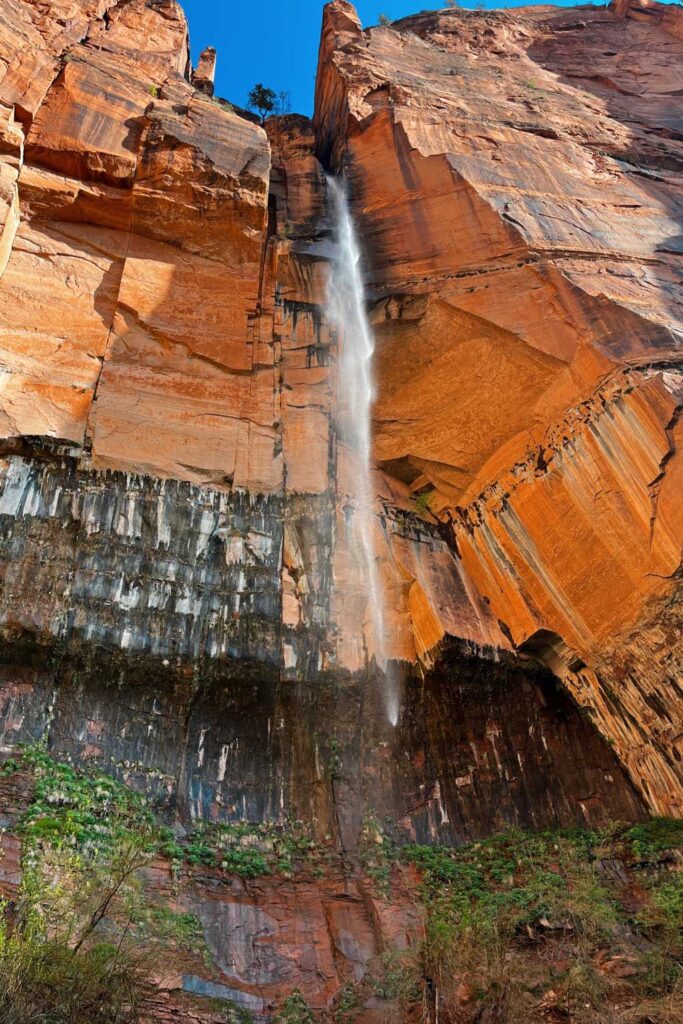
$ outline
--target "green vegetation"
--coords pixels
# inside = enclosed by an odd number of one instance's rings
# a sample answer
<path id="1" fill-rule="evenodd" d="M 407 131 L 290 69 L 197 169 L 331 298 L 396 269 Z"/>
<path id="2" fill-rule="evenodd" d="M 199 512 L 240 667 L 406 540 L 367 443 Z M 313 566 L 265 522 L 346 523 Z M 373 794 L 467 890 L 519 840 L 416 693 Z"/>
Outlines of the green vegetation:
<path id="1" fill-rule="evenodd" d="M 158 98 L 160 93 L 158 86 L 151 84 L 148 88 L 149 94 L 154 98 Z"/>
<path id="2" fill-rule="evenodd" d="M 140 870 L 160 853 L 169 856 L 176 865 L 217 867 L 245 878 L 276 872 L 289 875 L 303 867 L 317 870 L 319 851 L 302 823 L 199 825 L 180 844 L 170 829 L 160 825 L 144 797 L 111 777 L 55 761 L 42 746 L 30 746 L 2 766 L 2 775 L 30 771 L 34 781 L 33 799 L 16 826 L 22 841 L 23 881 L 17 904 L 0 904 L 0 1021 L 12 1024 L 133 1024 L 144 1010 L 146 995 L 144 980 L 155 965 L 165 960 L 170 949 L 185 948 L 189 954 L 207 956 L 201 923 L 196 916 L 153 904 L 144 894 Z M 221 1005 L 224 1021 L 242 1024 L 250 1017 L 237 1007 Z M 306 1022 L 306 1015 L 281 1019 Z M 292 1014 L 298 1004 L 293 995 Z"/>
<path id="3" fill-rule="evenodd" d="M 296 988 L 293 993 L 285 1000 L 280 1010 L 274 1019 L 275 1024 L 315 1024 L 315 1019 L 311 1010 L 301 992 Z"/>
<path id="4" fill-rule="evenodd" d="M 378 21 L 379 25 L 386 27 L 390 27 L 392 24 L 392 20 L 389 16 L 384 13 L 380 13 L 378 17 Z"/>
<path id="5" fill-rule="evenodd" d="M 78 851 L 83 859 L 93 861 L 109 855 L 117 848 L 126 844 L 150 853 L 157 849 L 158 827 L 154 816 L 143 797 L 118 781 L 108 776 L 91 773 L 71 765 L 55 761 L 40 745 L 23 747 L 19 758 L 4 762 L 2 774 L 10 774 L 20 769 L 32 771 L 35 781 L 34 797 L 20 823 L 20 831 L 29 861 L 39 848 L 48 846 L 55 850 Z"/>
<path id="6" fill-rule="evenodd" d="M 420 1001 L 422 988 L 422 973 L 420 965 L 414 956 L 395 949 L 388 949 L 382 956 L 382 976 L 374 983 L 374 994 L 379 998 L 396 1002 L 401 1009 L 406 1010 Z"/>
<path id="7" fill-rule="evenodd" d="M 140 966 L 119 943 L 95 942 L 76 951 L 62 935 L 48 936 L 35 907 L 25 910 L 19 920 L 10 925 L 5 904 L 0 922 L 0 1019 L 6 1024 L 130 1024 L 136 1021 L 144 999 Z"/>
<path id="8" fill-rule="evenodd" d="M 602 884 L 588 855 L 592 841 L 587 834 L 533 835 L 512 831 L 454 853 L 414 846 L 401 851 L 404 858 L 422 869 L 427 916 L 423 966 L 448 999 L 456 979 L 464 974 L 473 979 L 483 1001 L 491 1003 L 490 1010 L 508 1014 L 517 979 L 509 973 L 508 953 L 515 938 L 521 935 L 531 940 L 542 934 L 572 935 L 576 943 L 574 966 L 590 974 L 590 954 L 600 942 L 608 941 L 617 921 L 616 907 L 609 891 Z"/>
<path id="9" fill-rule="evenodd" d="M 664 850 L 673 849 L 683 845 L 683 821 L 656 817 L 632 827 L 625 834 L 626 841 L 629 845 L 632 855 L 636 858 L 648 861 Z"/>
<path id="10" fill-rule="evenodd" d="M 11 1024 L 123 1024 L 137 1020 L 145 999 L 143 982 L 146 959 L 139 949 L 132 950 L 134 909 L 142 906 L 139 872 L 155 849 L 153 819 L 140 796 L 108 777 L 92 777 L 51 759 L 41 747 L 25 748 L 19 761 L 6 762 L 2 773 L 30 769 L 35 779 L 34 798 L 20 822 L 23 879 L 16 905 L 2 904 L 0 919 L 0 1019 Z"/>
<path id="11" fill-rule="evenodd" d="M 379 892 L 384 896 L 389 896 L 392 869 L 398 858 L 398 848 L 391 838 L 384 832 L 380 823 L 374 815 L 370 813 L 364 817 L 361 828 L 359 847 L 359 853 L 362 865 L 366 873 L 374 882 Z"/>
<path id="12" fill-rule="evenodd" d="M 279 822 L 210 824 L 198 823 L 182 846 L 172 837 L 160 847 L 162 852 L 178 864 L 184 860 L 190 865 L 218 868 L 243 878 L 254 878 L 272 873 L 291 876 L 300 871 L 317 871 L 323 852 L 313 840 L 307 827 L 301 822 L 285 820 Z"/>
<path id="13" fill-rule="evenodd" d="M 249 108 L 258 111 L 262 121 L 275 110 L 277 95 L 274 90 L 263 85 L 263 83 L 256 83 L 248 95 L 247 103 Z"/>
<path id="14" fill-rule="evenodd" d="M 356 1013 L 361 1005 L 355 985 L 351 982 L 347 982 L 342 988 L 334 1015 L 334 1024 L 354 1024 L 356 1017 Z"/>
<path id="15" fill-rule="evenodd" d="M 56 761 L 41 746 L 23 747 L 20 757 L 6 762 L 2 769 L 4 775 L 28 768 L 35 776 L 34 798 L 19 826 L 27 865 L 44 848 L 69 851 L 92 864 L 103 858 L 107 860 L 114 850 L 128 846 L 144 857 L 159 854 L 169 858 L 177 870 L 183 865 L 219 868 L 243 878 L 252 878 L 273 873 L 292 875 L 301 870 L 317 872 L 323 854 L 302 822 L 285 820 L 255 824 L 243 822 L 219 824 L 198 823 L 182 841 L 178 840 L 171 829 L 160 824 L 143 796 L 112 777 Z"/>
<path id="16" fill-rule="evenodd" d="M 416 495 L 414 499 L 418 511 L 422 514 L 430 513 L 431 509 L 430 502 L 430 491 L 423 491 Z"/>
<path id="17" fill-rule="evenodd" d="M 668 1019 L 658 1012 L 664 998 L 673 1006 L 683 988 L 683 872 L 679 871 L 683 822 L 658 818 L 630 827 L 533 833 L 512 829 L 459 849 L 398 844 L 372 813 L 362 821 L 359 860 L 381 897 L 389 897 L 398 874 L 410 885 L 426 916 L 423 945 L 407 950 L 385 950 L 374 980 L 364 982 L 363 993 L 386 1001 L 396 1020 L 405 1020 L 422 999 L 426 979 L 431 982 L 448 1014 L 456 1017 L 464 999 L 479 1021 L 529 1022 L 530 1008 L 551 991 L 562 1013 L 582 1021 L 595 1020 L 616 981 L 600 965 L 613 960 L 627 965 L 629 990 L 658 1024 Z M 193 915 L 151 903 L 144 895 L 140 870 L 160 853 L 176 867 L 221 869 L 247 879 L 267 874 L 321 873 L 325 855 L 302 822 L 199 824 L 181 839 L 159 823 L 145 798 L 113 778 L 56 761 L 41 747 L 28 747 L 2 767 L 2 773 L 31 772 L 34 782 L 33 798 L 16 827 L 22 839 L 23 883 L 16 903 L 0 905 L 0 1020 L 13 1024 L 131 1024 L 145 1011 L 144 977 L 174 949 L 206 957 L 201 922 Z M 349 983 L 343 988 L 333 1013 L 334 1024 L 352 1024 L 362 1001 L 359 987 Z M 297 990 L 282 1004 L 277 1024 L 311 1024 L 314 1015 Z M 327 775 L 334 780 L 342 770 L 338 744 L 330 740 Z M 241 1010 L 222 1005 L 225 1021 L 242 1024 Z"/>
<path id="18" fill-rule="evenodd" d="M 131 915 L 131 922 L 135 929 L 137 937 L 165 944 L 183 947 L 192 950 L 203 947 L 204 943 L 203 929 L 200 920 L 193 914 L 173 911 L 165 907 L 149 905 L 143 902 L 141 906 L 135 907 Z"/>
<path id="19" fill-rule="evenodd" d="M 397 847 L 374 819 L 365 819 L 361 856 L 380 893 L 389 893 L 392 871 L 402 864 L 418 868 L 422 879 L 421 898 L 426 910 L 425 936 L 420 959 L 401 953 L 387 954 L 377 994 L 404 1004 L 415 1002 L 415 988 L 423 978 L 432 979 L 448 1012 L 453 1012 L 463 990 L 470 992 L 483 1020 L 528 1021 L 529 1002 L 551 988 L 562 995 L 564 1013 L 577 1006 L 598 1008 L 608 988 L 610 978 L 596 966 L 600 956 L 622 958 L 628 963 L 629 986 L 644 999 L 669 997 L 683 982 L 683 872 L 666 870 L 657 864 L 664 851 L 683 846 L 683 822 L 657 818 L 629 829 L 615 827 L 601 832 L 576 830 L 532 833 L 514 829 L 459 849 L 413 845 Z M 638 880 L 645 906 L 638 912 L 625 882 L 617 886 L 601 866 L 616 860 L 648 871 Z M 548 942 L 561 949 L 556 958 L 561 967 L 553 968 L 551 956 L 546 971 L 539 974 L 538 948 L 548 949 Z"/>
<path id="20" fill-rule="evenodd" d="M 249 1011 L 244 1008 L 239 1006 L 230 1000 L 213 997 L 199 997 L 193 1002 L 200 1011 L 212 1010 L 212 1013 L 219 1014 L 221 1019 L 221 1024 L 253 1024 L 253 1018 Z"/>

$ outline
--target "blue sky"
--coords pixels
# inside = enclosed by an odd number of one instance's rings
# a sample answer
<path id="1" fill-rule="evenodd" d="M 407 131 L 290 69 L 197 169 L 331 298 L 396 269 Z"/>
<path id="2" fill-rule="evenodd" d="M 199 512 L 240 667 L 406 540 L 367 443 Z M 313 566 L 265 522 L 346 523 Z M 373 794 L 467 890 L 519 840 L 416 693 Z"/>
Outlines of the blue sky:
<path id="1" fill-rule="evenodd" d="M 180 0 L 189 18 L 193 63 L 206 45 L 214 45 L 218 52 L 216 93 L 239 105 L 246 105 L 247 92 L 258 80 L 276 90 L 287 90 L 291 95 L 293 111 L 310 115 L 312 110 L 321 16 L 324 0 L 186 0 Z M 430 7 L 429 0 L 361 0 L 356 5 L 364 27 L 377 23 L 380 11 L 395 19 Z M 497 4 L 486 0 L 488 8 L 522 6 L 524 1 Z"/>

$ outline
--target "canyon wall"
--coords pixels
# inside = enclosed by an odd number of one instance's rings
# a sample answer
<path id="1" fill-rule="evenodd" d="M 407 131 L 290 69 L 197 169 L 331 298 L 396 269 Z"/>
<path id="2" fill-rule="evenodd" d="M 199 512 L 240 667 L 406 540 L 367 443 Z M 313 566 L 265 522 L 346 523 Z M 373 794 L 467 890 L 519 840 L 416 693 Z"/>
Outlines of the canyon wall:
<path id="1" fill-rule="evenodd" d="M 530 8 L 518 13 L 429 12 L 363 33 L 351 5 L 339 3 L 330 11 L 324 31 L 315 105 L 319 153 L 351 180 L 356 215 L 368 249 L 368 270 L 379 349 L 375 435 L 378 464 L 422 495 L 450 531 L 470 579 L 514 646 L 538 656 L 552 668 L 609 738 L 651 807 L 663 813 L 681 813 L 681 649 L 677 591 L 681 562 L 681 257 L 680 8 L 623 4 L 606 10 Z"/>
<path id="2" fill-rule="evenodd" d="M 0 721 L 3 751 L 43 738 L 54 753 L 109 772 L 145 791 L 168 822 L 300 819 L 351 859 L 368 814 L 380 817 L 397 840 L 458 844 L 504 826 L 590 825 L 683 811 L 679 576 L 681 548 L 681 243 L 680 8 L 622 3 L 603 9 L 431 12 L 363 32 L 352 5 L 339 0 L 325 7 L 314 122 L 293 114 L 259 123 L 212 94 L 212 55 L 192 74 L 185 16 L 174 0 L 9 0 L 0 11 L 0 470 Z M 265 978 L 245 952 L 274 893 L 202 890 L 224 982 L 260 1014 L 275 994 L 299 984 L 315 1007 L 326 1007 L 345 979 L 398 933 L 407 908 L 371 909 L 349 859 L 331 883 L 308 880 L 301 927 L 291 925 L 296 885 L 265 931 L 297 951 Z M 364 564 L 355 533 L 357 463 L 336 432 L 338 339 L 324 315 L 332 243 L 324 174 L 344 171 L 364 253 L 376 339 L 375 540 L 385 605 L 384 638 L 373 637 Z M 386 721 L 379 647 L 389 651 L 403 694 L 397 728 Z M 175 988 L 218 985 L 194 969 Z"/>

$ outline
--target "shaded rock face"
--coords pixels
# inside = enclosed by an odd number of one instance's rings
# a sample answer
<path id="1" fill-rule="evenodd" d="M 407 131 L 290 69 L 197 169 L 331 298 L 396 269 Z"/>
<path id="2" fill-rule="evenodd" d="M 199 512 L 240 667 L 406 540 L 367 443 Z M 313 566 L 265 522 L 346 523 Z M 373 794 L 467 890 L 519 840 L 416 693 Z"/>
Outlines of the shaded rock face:
<path id="1" fill-rule="evenodd" d="M 367 675 L 342 682 L 330 675 L 305 684 L 282 683 L 274 670 L 255 669 L 252 659 L 233 657 L 228 671 L 198 657 L 194 674 L 180 675 L 166 659 L 98 653 L 93 645 L 71 643 L 38 649 L 27 634 L 17 634 L 1 648 L 0 736 L 5 749 L 49 735 L 54 750 L 108 771 L 150 793 L 166 816 L 211 820 L 273 821 L 283 814 L 312 823 L 319 838 L 334 836 L 343 851 L 354 851 L 365 814 L 390 822 L 397 837 L 411 842 L 457 844 L 508 824 L 543 828 L 559 820 L 575 826 L 638 818 L 642 806 L 613 753 L 547 672 L 525 673 L 514 665 L 488 662 L 459 645 L 449 645 L 425 679 L 406 678 L 400 724 L 394 729 L 385 720 L 381 687 Z"/>
<path id="2" fill-rule="evenodd" d="M 681 505 L 680 216 L 680 10 L 620 3 L 609 10 L 427 13 L 363 33 L 353 6 L 340 0 L 325 7 L 314 124 L 296 114 L 268 120 L 265 129 L 212 95 L 213 52 L 191 71 L 185 15 L 172 0 L 9 0 L 0 12 L 0 722 L 2 750 L 44 736 L 53 752 L 104 768 L 148 792 L 168 822 L 301 818 L 339 850 L 345 870 L 303 890 L 210 878 L 179 898 L 198 912 L 225 986 L 258 1015 L 298 984 L 320 1008 L 387 943 L 417 941 L 411 906 L 376 906 L 351 867 L 365 815 L 377 815 L 398 840 L 456 844 L 506 826 L 592 825 L 681 810 Z M 387 723 L 364 565 L 356 534 L 356 458 L 337 434 L 337 355 L 340 342 L 324 316 L 331 239 L 324 171 L 344 171 L 363 248 L 377 347 L 374 437 L 375 547 L 385 606 L 385 638 L 403 692 L 398 726 Z M 179 986 L 201 997 L 219 996 L 197 964 Z M 159 1020 L 181 1019 L 160 1003 Z M 270 952 L 254 955 L 255 934 Z"/>

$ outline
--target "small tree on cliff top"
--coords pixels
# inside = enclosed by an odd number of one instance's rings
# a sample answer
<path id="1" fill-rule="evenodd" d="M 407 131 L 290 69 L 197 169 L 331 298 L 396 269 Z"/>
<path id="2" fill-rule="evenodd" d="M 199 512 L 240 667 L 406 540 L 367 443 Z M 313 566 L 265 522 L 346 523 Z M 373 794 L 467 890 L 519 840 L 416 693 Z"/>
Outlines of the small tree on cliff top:
<path id="1" fill-rule="evenodd" d="M 257 83 L 248 94 L 248 106 L 258 111 L 263 122 L 268 114 L 272 113 L 275 107 L 277 97 L 275 91 L 265 86 L 261 83 Z"/>

